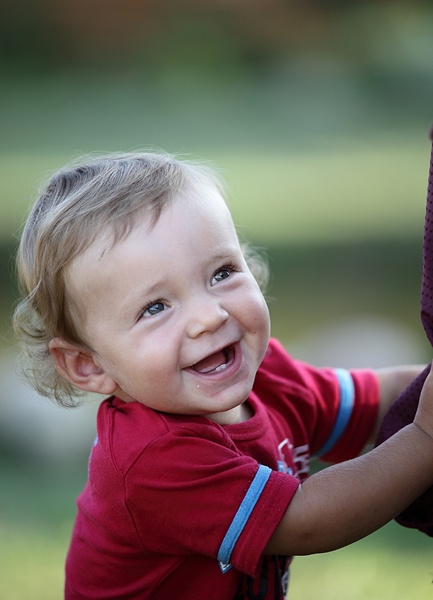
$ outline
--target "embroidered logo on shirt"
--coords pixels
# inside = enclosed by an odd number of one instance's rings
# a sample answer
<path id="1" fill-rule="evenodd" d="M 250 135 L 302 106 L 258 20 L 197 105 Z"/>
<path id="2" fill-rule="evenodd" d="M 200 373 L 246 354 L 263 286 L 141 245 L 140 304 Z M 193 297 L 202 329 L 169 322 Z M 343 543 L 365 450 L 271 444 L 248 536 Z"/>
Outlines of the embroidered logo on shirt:
<path id="1" fill-rule="evenodd" d="M 288 438 L 285 438 L 278 446 L 278 454 L 277 467 L 278 471 L 287 473 L 300 478 L 307 476 L 309 472 L 309 466 L 310 456 L 309 445 L 303 445 L 295 448 Z M 288 466 L 288 462 L 295 466 L 293 468 Z"/>
<path id="2" fill-rule="evenodd" d="M 300 478 L 305 477 L 309 474 L 310 452 L 309 445 L 302 445 L 294 449 L 293 456 L 293 460 L 296 466 L 296 475 Z"/>
<path id="3" fill-rule="evenodd" d="M 277 467 L 279 472 L 284 472 L 293 475 L 293 469 L 288 466 L 285 457 L 283 450 L 286 446 L 290 454 L 292 453 L 293 446 L 290 442 L 288 438 L 285 438 L 278 446 L 278 452 L 279 458 L 277 462 Z"/>

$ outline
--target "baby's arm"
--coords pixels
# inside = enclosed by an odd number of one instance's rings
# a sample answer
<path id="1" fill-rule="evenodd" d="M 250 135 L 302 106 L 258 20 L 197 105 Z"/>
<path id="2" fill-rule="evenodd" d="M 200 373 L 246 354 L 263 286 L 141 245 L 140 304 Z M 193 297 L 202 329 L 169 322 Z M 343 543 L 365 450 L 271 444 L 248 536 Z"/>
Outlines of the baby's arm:
<path id="1" fill-rule="evenodd" d="M 385 415 L 393 402 L 425 368 L 425 365 L 403 365 L 405 366 L 389 367 L 375 370 L 379 380 L 380 392 L 380 401 L 378 415 L 375 426 L 369 439 L 369 443 L 374 443 L 376 439 L 382 422 Z"/>
<path id="2" fill-rule="evenodd" d="M 433 374 L 429 374 L 424 385 L 414 423 L 408 425 L 378 447 L 363 456 L 328 468 L 312 476 L 300 485 L 281 521 L 268 543 L 265 552 L 272 554 L 299 555 L 330 551 L 357 541 L 376 530 L 395 517 L 408 505 L 433 484 Z"/>

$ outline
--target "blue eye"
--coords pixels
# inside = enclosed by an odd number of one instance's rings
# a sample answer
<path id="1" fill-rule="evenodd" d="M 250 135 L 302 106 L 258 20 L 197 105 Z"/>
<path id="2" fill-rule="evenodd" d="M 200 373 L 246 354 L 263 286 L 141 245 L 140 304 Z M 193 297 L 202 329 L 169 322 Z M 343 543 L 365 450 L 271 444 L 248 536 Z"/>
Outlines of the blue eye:
<path id="1" fill-rule="evenodd" d="M 148 317 L 149 316 L 153 316 L 158 314 L 164 310 L 165 310 L 165 306 L 163 302 L 157 301 L 158 302 L 153 302 L 148 304 L 145 308 L 142 314 L 142 316 Z"/>
<path id="2" fill-rule="evenodd" d="M 212 279 L 212 285 L 213 285 L 222 281 L 230 277 L 230 276 L 234 269 L 231 267 L 227 266 L 218 270 L 213 276 Z"/>

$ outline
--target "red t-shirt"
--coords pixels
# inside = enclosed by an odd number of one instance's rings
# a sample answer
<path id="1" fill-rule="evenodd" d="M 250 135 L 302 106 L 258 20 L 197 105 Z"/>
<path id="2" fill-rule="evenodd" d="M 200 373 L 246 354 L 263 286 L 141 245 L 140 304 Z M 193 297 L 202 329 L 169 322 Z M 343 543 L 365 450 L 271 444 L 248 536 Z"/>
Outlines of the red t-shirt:
<path id="1" fill-rule="evenodd" d="M 258 372 L 253 390 L 248 400 L 254 413 L 248 421 L 223 427 L 205 418 L 159 413 L 137 402 L 127 403 L 112 397 L 102 403 L 98 413 L 97 434 L 89 462 L 88 482 L 78 501 L 78 511 L 66 565 L 66 600 L 99 599 L 205 600 L 284 599 L 288 559 L 263 555 L 264 548 L 287 508 L 301 480 L 308 475 L 309 456 L 321 450 L 327 460 L 340 461 L 357 456 L 366 442 L 376 419 L 378 406 L 378 383 L 373 371 L 335 371 L 331 369 L 317 369 L 292 359 L 277 341 L 271 340 L 267 354 Z"/>

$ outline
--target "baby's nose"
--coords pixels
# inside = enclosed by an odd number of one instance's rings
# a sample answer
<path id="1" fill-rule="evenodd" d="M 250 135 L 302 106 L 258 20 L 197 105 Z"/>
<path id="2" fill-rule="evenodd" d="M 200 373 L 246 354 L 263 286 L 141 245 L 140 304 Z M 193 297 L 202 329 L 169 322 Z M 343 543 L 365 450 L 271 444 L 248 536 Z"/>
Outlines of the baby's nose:
<path id="1" fill-rule="evenodd" d="M 195 338 L 204 333 L 211 333 L 215 331 L 227 320 L 229 315 L 227 311 L 221 306 L 219 302 L 212 300 L 199 303 L 195 303 L 191 308 L 187 325 L 187 333 L 190 338 Z"/>

